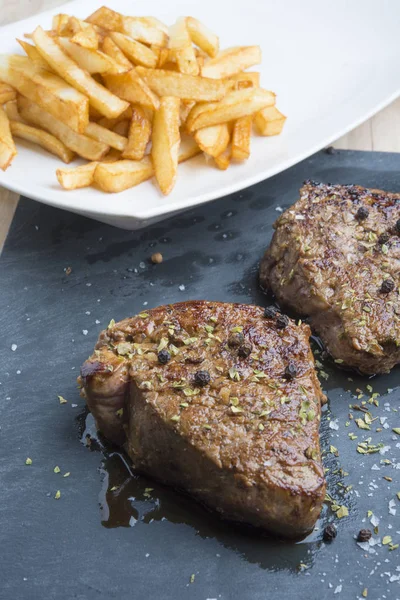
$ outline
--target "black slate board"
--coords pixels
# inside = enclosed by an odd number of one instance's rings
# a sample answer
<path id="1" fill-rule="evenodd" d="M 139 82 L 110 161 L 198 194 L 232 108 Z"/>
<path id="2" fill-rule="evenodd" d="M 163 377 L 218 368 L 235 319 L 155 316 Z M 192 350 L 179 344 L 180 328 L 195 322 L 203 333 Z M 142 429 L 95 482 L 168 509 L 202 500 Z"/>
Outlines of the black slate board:
<path id="1" fill-rule="evenodd" d="M 340 151 L 331 155 L 322 152 L 270 180 L 136 233 L 123 231 L 22 198 L 0 262 L 1 351 L 0 396 L 0 598 L 6 600 L 73 599 L 217 599 L 314 598 L 359 598 L 366 587 L 369 599 L 400 598 L 400 548 L 392 551 L 378 543 L 369 553 L 357 546 L 354 536 L 361 527 L 371 526 L 366 519 L 369 509 L 380 519 L 377 541 L 387 534 L 400 543 L 400 503 L 395 494 L 400 491 L 400 439 L 391 429 L 400 426 L 398 369 L 390 375 L 369 380 L 324 364 L 329 380 L 321 380 L 330 397 L 321 428 L 331 495 L 350 509 L 349 517 L 337 520 L 326 506 L 317 531 L 308 539 L 295 545 L 267 539 L 222 523 L 194 502 L 140 479 L 129 479 L 119 457 L 108 449 L 108 459 L 80 444 L 85 410 L 75 382 L 81 362 L 90 354 L 98 334 L 111 318 L 118 320 L 148 307 L 192 298 L 265 304 L 266 300 L 257 285 L 257 264 L 270 238 L 278 207 L 285 208 L 297 199 L 297 191 L 305 177 L 330 182 L 353 183 L 390 190 L 400 190 L 400 155 Z M 369 384 L 380 394 L 378 407 L 370 407 L 375 421 L 370 432 L 358 429 L 348 415 L 357 388 L 370 398 Z M 359 455 L 356 444 L 371 435 L 373 443 L 384 443 L 384 454 Z M 321 542 L 322 527 L 332 519 L 338 524 L 338 537 L 331 545 Z M 153 251 L 163 252 L 164 263 L 153 266 L 148 260 Z M 125 481 L 123 497 L 105 490 Z M 330 444 L 338 448 L 338 458 L 329 452 Z M 69 402 L 60 406 L 57 396 L 63 395 Z M 32 458 L 32 466 L 25 465 L 26 457 Z M 348 432 L 359 436 L 351 441 Z M 57 464 L 62 473 L 52 472 Z M 53 498 L 58 489 L 62 498 Z M 156 488 L 146 494 L 145 487 Z"/>

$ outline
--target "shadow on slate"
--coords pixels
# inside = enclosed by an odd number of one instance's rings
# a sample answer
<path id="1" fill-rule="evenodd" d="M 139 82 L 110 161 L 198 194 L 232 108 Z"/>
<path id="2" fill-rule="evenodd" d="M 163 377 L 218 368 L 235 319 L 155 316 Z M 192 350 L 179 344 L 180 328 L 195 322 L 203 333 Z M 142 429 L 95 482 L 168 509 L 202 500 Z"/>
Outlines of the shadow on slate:
<path id="1" fill-rule="evenodd" d="M 359 184 L 391 190 L 400 190 L 400 155 L 340 151 L 331 155 L 321 152 L 274 178 L 141 231 L 127 232 L 22 198 L 0 261 L 1 338 L 0 495 L 0 598 L 5 600 L 68 599 L 221 599 L 259 600 L 276 596 L 306 598 L 358 598 L 366 587 L 371 598 L 399 596 L 399 551 L 389 552 L 387 546 L 376 545 L 374 555 L 357 547 L 354 537 L 360 528 L 370 525 L 364 520 L 369 509 L 380 518 L 379 536 L 392 534 L 393 542 L 400 542 L 400 528 L 387 506 L 400 489 L 399 446 L 391 429 L 399 426 L 397 381 L 399 372 L 371 380 L 324 365 L 329 380 L 321 380 L 331 402 L 325 410 L 321 428 L 330 495 L 350 509 L 350 516 L 339 521 L 326 505 L 316 531 L 300 544 L 288 544 L 227 525 L 192 500 L 141 477 L 131 477 L 117 450 L 106 446 L 103 452 L 90 452 L 80 441 L 84 427 L 84 403 L 75 384 L 80 365 L 91 352 L 99 333 L 113 317 L 116 321 L 149 307 L 189 299 L 201 299 L 264 304 L 269 301 L 260 291 L 257 280 L 258 263 L 272 235 L 272 225 L 278 215 L 277 207 L 285 209 L 296 200 L 303 179 Z M 349 405 L 361 391 L 368 397 L 367 384 L 382 395 L 379 407 L 371 407 L 374 416 L 389 424 L 378 433 L 360 431 L 348 418 Z M 385 455 L 357 455 L 356 444 L 370 435 L 384 446 Z M 334 519 L 339 533 L 333 544 L 322 543 L 322 528 Z M 165 262 L 155 266 L 148 260 L 154 251 L 162 252 Z M 339 457 L 329 452 L 331 445 L 338 449 Z M 358 441 L 349 439 L 348 432 L 358 436 Z M 69 401 L 60 405 L 58 394 Z M 32 458 L 32 466 L 25 465 L 26 457 Z"/>

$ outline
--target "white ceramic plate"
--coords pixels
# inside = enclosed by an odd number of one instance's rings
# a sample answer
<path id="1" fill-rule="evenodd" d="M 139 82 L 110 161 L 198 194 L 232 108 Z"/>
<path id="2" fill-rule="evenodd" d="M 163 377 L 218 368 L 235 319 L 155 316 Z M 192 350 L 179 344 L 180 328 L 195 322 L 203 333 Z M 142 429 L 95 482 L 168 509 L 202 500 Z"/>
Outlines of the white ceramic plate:
<path id="1" fill-rule="evenodd" d="M 244 188 L 284 170 L 327 145 L 374 114 L 395 99 L 400 94 L 400 46 L 397 39 L 400 26 L 400 3 L 390 0 L 338 0 L 331 2 L 316 0 L 150 0 L 127 3 L 122 0 L 114 0 L 108 4 L 114 9 L 127 14 L 155 16 L 171 25 L 179 15 L 197 16 L 220 36 L 221 46 L 260 44 L 263 52 L 261 75 L 262 86 L 277 92 L 277 105 L 288 117 L 282 136 L 267 138 L 253 137 L 251 156 L 246 163 L 231 166 L 228 171 L 220 171 L 206 164 L 202 156 L 180 166 L 176 187 L 168 197 L 163 197 L 151 181 L 119 194 L 109 195 L 90 188 L 69 192 L 63 191 L 59 186 L 54 173 L 60 162 L 45 152 L 18 141 L 19 154 L 6 173 L 0 173 L 0 185 L 45 203 L 88 216 L 127 229 L 136 229 L 177 212 Z M 15 38 L 33 30 L 37 24 L 50 29 L 52 15 L 61 12 L 86 17 L 102 4 L 97 0 L 76 0 L 52 10 L 2 28 L 0 39 L 1 52 L 20 52 Z"/>

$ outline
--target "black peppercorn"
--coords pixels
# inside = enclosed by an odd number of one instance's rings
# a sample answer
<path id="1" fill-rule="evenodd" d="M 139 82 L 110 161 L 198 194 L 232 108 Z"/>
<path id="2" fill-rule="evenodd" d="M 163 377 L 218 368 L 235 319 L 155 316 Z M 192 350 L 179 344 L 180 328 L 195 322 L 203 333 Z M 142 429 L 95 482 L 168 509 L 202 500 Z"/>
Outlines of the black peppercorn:
<path id="1" fill-rule="evenodd" d="M 382 245 L 385 244 L 387 244 L 390 239 L 390 234 L 386 232 L 383 233 L 378 236 L 378 243 Z"/>
<path id="2" fill-rule="evenodd" d="M 400 234 L 400 219 L 398 219 L 396 223 L 394 229 L 395 227 L 395 231 L 399 234 Z"/>
<path id="3" fill-rule="evenodd" d="M 169 352 L 165 349 L 162 349 L 158 354 L 158 359 L 159 363 L 163 364 L 167 364 L 171 358 L 171 356 Z"/>
<path id="4" fill-rule="evenodd" d="M 233 347 L 232 348 L 241 346 L 243 344 L 244 340 L 244 335 L 240 332 L 234 332 L 229 335 L 228 339 L 228 343 L 229 347 Z"/>
<path id="5" fill-rule="evenodd" d="M 285 329 L 289 324 L 289 317 L 285 315 L 279 315 L 279 316 L 276 321 L 277 328 L 280 329 Z"/>
<path id="6" fill-rule="evenodd" d="M 329 146 L 324 149 L 324 152 L 329 155 L 332 155 L 336 153 L 336 151 L 334 147 L 333 146 Z"/>
<path id="7" fill-rule="evenodd" d="M 331 523 L 326 526 L 323 533 L 323 540 L 327 542 L 332 542 L 334 538 L 335 539 L 337 535 L 337 531 L 335 525 Z"/>
<path id="8" fill-rule="evenodd" d="M 390 279 L 387 279 L 383 281 L 380 289 L 380 292 L 384 294 L 387 294 L 393 291 L 395 287 L 395 285 L 394 281 Z"/>
<path id="9" fill-rule="evenodd" d="M 247 358 L 251 353 L 253 348 L 251 343 L 247 342 L 243 344 L 238 348 L 238 354 L 240 358 Z"/>
<path id="10" fill-rule="evenodd" d="M 358 534 L 357 539 L 357 541 L 362 542 L 366 542 L 370 540 L 372 536 L 372 534 L 371 530 L 367 529 L 361 529 Z"/>
<path id="11" fill-rule="evenodd" d="M 210 383 L 210 375 L 208 371 L 202 370 L 200 370 L 195 373 L 194 378 L 194 383 L 202 388 Z"/>
<path id="12" fill-rule="evenodd" d="M 278 312 L 276 307 L 272 305 L 267 307 L 266 307 L 264 311 L 264 316 L 265 318 L 269 318 L 271 319 L 276 317 L 277 312 Z"/>
<path id="13" fill-rule="evenodd" d="M 362 206 L 362 207 L 359 208 L 355 216 L 355 217 L 358 221 L 362 221 L 368 218 L 369 214 L 369 212 L 367 208 Z"/>
<path id="14" fill-rule="evenodd" d="M 293 380 L 297 375 L 297 369 L 296 365 L 292 362 L 288 362 L 290 363 L 286 366 L 284 373 L 284 377 L 288 380 Z"/>

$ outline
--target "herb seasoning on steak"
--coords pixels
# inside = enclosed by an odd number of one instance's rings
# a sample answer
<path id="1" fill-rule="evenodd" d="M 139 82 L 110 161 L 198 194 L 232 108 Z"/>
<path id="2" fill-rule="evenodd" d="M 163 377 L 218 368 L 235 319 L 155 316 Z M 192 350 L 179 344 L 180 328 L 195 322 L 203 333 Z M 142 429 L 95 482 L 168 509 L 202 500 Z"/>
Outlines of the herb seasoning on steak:
<path id="1" fill-rule="evenodd" d="M 366 374 L 386 373 L 400 361 L 400 240 L 396 230 L 400 215 L 400 195 L 353 186 L 320 184 L 308 181 L 300 191 L 300 199 L 278 219 L 275 225 L 276 231 L 260 265 L 260 282 L 263 287 L 272 290 L 279 302 L 302 316 L 308 316 L 311 327 L 321 338 L 330 354 L 343 365 L 355 368 Z"/>
<path id="2" fill-rule="evenodd" d="M 99 428 L 106 437 L 123 446 L 131 458 L 136 469 L 165 483 L 187 491 L 228 519 L 246 523 L 293 538 L 303 536 L 313 528 L 325 497 L 325 483 L 319 444 L 320 405 L 323 396 L 316 374 L 309 342 L 310 329 L 305 323 L 299 326 L 289 319 L 284 329 L 278 331 L 275 321 L 266 320 L 260 307 L 200 301 L 192 301 L 147 310 L 146 317 L 137 316 L 112 325 L 100 335 L 93 359 L 114 366 L 107 378 L 99 372 L 83 382 L 87 402 Z M 245 358 L 228 346 L 228 338 L 239 322 L 253 351 Z M 290 360 L 295 360 L 298 376 L 290 382 L 281 377 Z M 116 346 L 128 338 L 134 340 L 129 354 L 119 355 Z M 161 344 L 171 357 L 167 364 L 160 364 L 157 351 Z M 201 368 L 186 359 L 186 354 L 195 352 L 203 356 Z M 179 331 L 180 345 L 174 343 L 173 331 Z"/>

